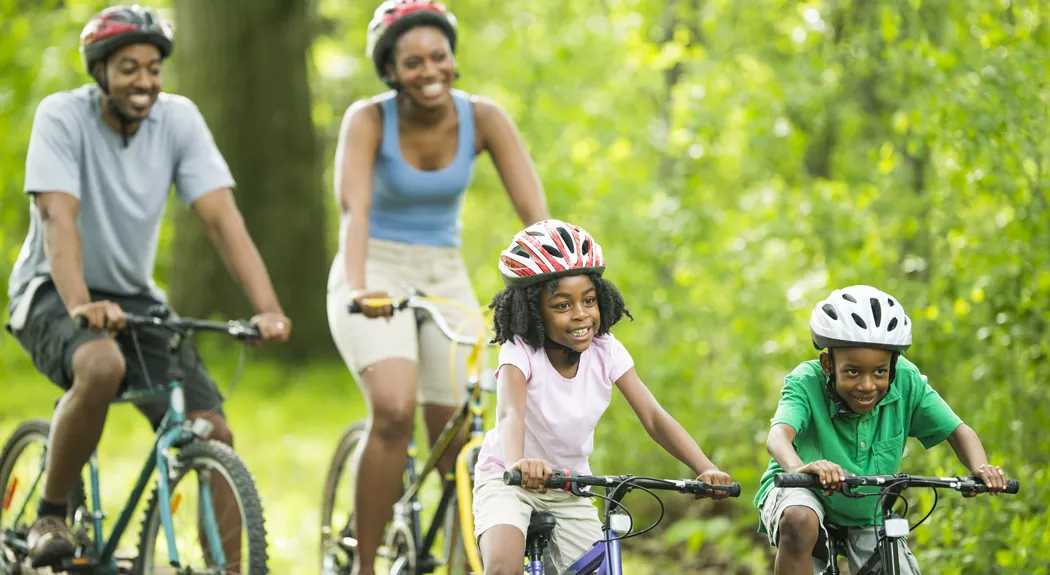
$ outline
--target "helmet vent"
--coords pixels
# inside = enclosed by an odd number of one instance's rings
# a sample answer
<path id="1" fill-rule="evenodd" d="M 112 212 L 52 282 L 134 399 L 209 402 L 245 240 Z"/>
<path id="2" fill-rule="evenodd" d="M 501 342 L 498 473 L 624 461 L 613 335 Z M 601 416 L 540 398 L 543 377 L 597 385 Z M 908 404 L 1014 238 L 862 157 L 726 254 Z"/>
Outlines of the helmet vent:
<path id="1" fill-rule="evenodd" d="M 887 330 L 888 332 L 892 332 L 896 327 L 898 322 L 897 323 L 897 318 L 892 318 L 890 322 L 888 323 Z"/>
<path id="2" fill-rule="evenodd" d="M 851 313 L 851 315 L 854 321 L 859 327 L 863 329 L 867 329 L 866 323 L 864 322 L 862 318 L 855 313 Z"/>
<path id="3" fill-rule="evenodd" d="M 907 326 L 909 322 L 908 323 L 908 319 L 905 315 L 904 321 L 904 325 Z"/>
<path id="4" fill-rule="evenodd" d="M 570 233 L 566 229 L 562 227 L 558 227 L 557 230 L 559 236 L 561 237 L 570 253 L 574 253 L 574 245 L 575 243 Z"/>
<path id="5" fill-rule="evenodd" d="M 563 255 L 558 249 L 551 246 L 543 245 L 543 249 L 548 253 L 553 256 L 559 258 L 563 258 Z"/>
<path id="6" fill-rule="evenodd" d="M 834 307 L 830 304 L 825 304 L 822 308 L 825 314 L 834 320 L 838 320 L 838 315 Z"/>
<path id="7" fill-rule="evenodd" d="M 844 299 L 852 303 L 857 303 L 857 300 L 851 295 L 847 293 L 843 293 L 842 295 L 843 299 Z"/>
<path id="8" fill-rule="evenodd" d="M 537 231 L 526 231 L 526 234 L 535 237 L 544 237 L 544 233 Z"/>
<path id="9" fill-rule="evenodd" d="M 531 259 L 531 254 L 526 250 L 520 246 L 516 245 L 510 250 L 512 254 L 519 256 Z"/>
<path id="10" fill-rule="evenodd" d="M 891 298 L 887 298 L 888 305 L 891 307 L 895 307 L 895 303 L 893 299 Z"/>
<path id="11" fill-rule="evenodd" d="M 581 254 L 583 255 L 587 255 L 590 251 L 590 242 L 589 240 L 585 240 L 582 244 L 581 249 Z"/>
<path id="12" fill-rule="evenodd" d="M 875 326 L 879 327 L 881 323 L 881 306 L 879 302 L 876 298 L 870 298 L 870 302 L 874 320 Z"/>

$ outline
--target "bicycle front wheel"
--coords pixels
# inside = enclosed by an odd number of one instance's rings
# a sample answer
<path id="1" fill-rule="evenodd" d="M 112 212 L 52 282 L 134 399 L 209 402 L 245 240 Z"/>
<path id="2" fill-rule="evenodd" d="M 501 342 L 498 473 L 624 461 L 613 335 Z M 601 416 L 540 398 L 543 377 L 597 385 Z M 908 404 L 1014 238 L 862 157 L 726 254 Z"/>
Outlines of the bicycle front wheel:
<path id="1" fill-rule="evenodd" d="M 268 558 L 265 527 L 261 504 L 253 478 L 241 459 L 230 447 L 214 441 L 199 441 L 182 448 L 177 457 L 176 477 L 170 483 L 171 499 L 163 505 L 169 505 L 174 526 L 178 562 L 186 572 L 261 575 L 268 573 Z M 172 567 L 172 560 L 162 524 L 156 488 L 148 504 L 140 535 L 139 552 L 134 571 L 137 575 L 165 575 L 176 572 Z M 219 545 L 213 545 L 214 538 L 208 536 L 209 531 L 219 534 Z M 217 559 L 220 554 L 215 547 L 220 547 L 225 560 L 221 565 Z M 215 523 L 213 531 L 204 526 L 210 521 Z"/>
<path id="2" fill-rule="evenodd" d="M 364 441 L 366 430 L 366 422 L 358 421 L 345 430 L 338 443 L 330 464 L 323 493 L 321 520 L 321 539 L 322 575 L 349 575 L 354 565 L 357 542 L 353 532 L 353 523 L 354 473 L 356 469 L 356 457 L 360 457 L 360 449 Z"/>

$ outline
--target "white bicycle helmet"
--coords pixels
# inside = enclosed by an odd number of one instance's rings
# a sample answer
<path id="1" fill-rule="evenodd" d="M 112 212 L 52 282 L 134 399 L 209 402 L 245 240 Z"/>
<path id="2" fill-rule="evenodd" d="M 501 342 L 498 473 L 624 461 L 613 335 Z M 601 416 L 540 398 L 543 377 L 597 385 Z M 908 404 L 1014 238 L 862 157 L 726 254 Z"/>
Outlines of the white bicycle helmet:
<path id="1" fill-rule="evenodd" d="M 554 219 L 537 222 L 516 234 L 508 248 L 500 253 L 499 270 L 506 286 L 523 286 L 567 275 L 590 273 L 602 274 L 605 266 L 601 248 L 591 235 L 578 226 Z"/>
<path id="2" fill-rule="evenodd" d="M 856 285 L 833 291 L 827 298 L 816 305 L 811 315 L 810 324 L 813 343 L 817 349 L 848 347 L 870 347 L 902 353 L 912 344 L 911 322 L 898 301 L 887 294 L 873 287 L 862 285 Z"/>

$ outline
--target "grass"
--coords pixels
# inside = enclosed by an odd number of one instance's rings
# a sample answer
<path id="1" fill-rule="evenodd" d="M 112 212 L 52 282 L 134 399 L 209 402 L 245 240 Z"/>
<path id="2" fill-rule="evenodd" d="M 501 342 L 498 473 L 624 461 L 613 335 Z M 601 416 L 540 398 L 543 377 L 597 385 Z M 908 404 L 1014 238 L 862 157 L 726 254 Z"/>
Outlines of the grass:
<path id="1" fill-rule="evenodd" d="M 332 449 L 344 428 L 367 414 L 359 391 L 341 362 L 290 369 L 263 360 L 264 350 L 251 350 L 242 377 L 225 407 L 235 438 L 236 449 L 254 475 L 261 496 L 266 520 L 272 573 L 284 575 L 312 575 L 319 572 L 319 534 L 321 495 Z M 107 536 L 137 477 L 155 435 L 146 421 L 132 406 L 122 405 L 111 408 L 98 450 L 101 473 L 103 509 L 109 517 L 105 523 Z M 0 404 L 0 441 L 4 441 L 20 422 L 33 418 L 49 418 L 61 391 L 34 370 L 27 356 L 11 338 L 0 338 L 0 371 L 3 375 L 3 400 Z M 225 390 L 236 369 L 237 352 L 205 346 L 201 351 L 221 389 Z M 134 555 L 144 500 L 121 541 L 122 554 Z M 641 559 L 626 559 L 632 573 L 646 575 L 656 572 Z M 436 481 L 423 492 L 424 505 L 436 505 L 437 489 Z"/>

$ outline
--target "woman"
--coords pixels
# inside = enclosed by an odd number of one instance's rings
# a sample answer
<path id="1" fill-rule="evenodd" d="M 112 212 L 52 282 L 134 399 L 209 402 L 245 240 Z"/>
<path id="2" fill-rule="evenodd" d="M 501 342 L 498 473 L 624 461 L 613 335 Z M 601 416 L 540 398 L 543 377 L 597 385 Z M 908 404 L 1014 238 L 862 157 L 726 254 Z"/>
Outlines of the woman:
<path id="1" fill-rule="evenodd" d="M 370 412 L 368 432 L 359 465 L 369 472 L 357 474 L 354 511 L 359 575 L 372 575 L 375 553 L 398 493 L 412 429 L 418 388 L 431 443 L 456 411 L 457 386 L 463 376 L 450 380 L 448 341 L 429 320 L 417 329 L 413 314 L 393 314 L 390 307 L 364 307 L 364 315 L 348 315 L 347 304 L 370 298 L 404 297 L 406 284 L 429 295 L 447 298 L 473 310 L 479 307 L 458 249 L 460 243 L 459 216 L 464 193 L 471 180 L 476 155 L 488 151 L 516 211 L 525 225 L 548 218 L 541 184 L 512 120 L 495 102 L 451 88 L 458 75 L 455 58 L 457 31 L 455 18 L 442 4 L 429 0 L 387 0 L 376 11 L 368 32 L 368 52 L 378 73 L 392 91 L 353 103 L 344 115 L 336 154 L 335 187 L 341 211 L 340 250 L 331 267 L 328 289 L 328 315 L 332 333 L 340 352 L 365 394 Z M 453 327 L 465 319 L 450 311 L 447 318 Z M 459 357 L 455 364 L 462 373 L 465 358 Z M 452 457 L 442 463 L 443 471 L 451 468 Z"/>

